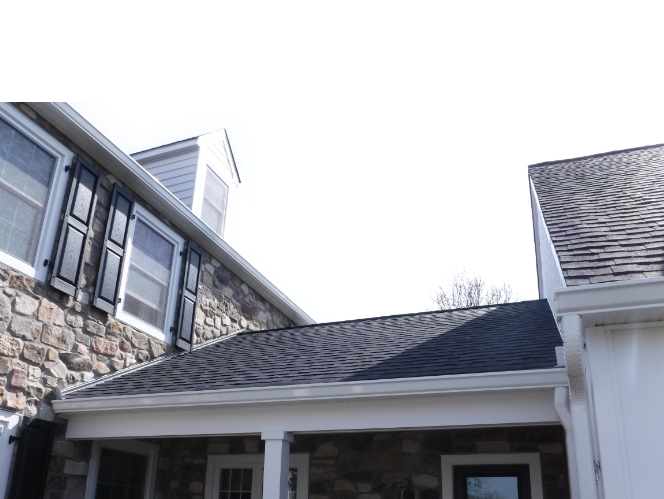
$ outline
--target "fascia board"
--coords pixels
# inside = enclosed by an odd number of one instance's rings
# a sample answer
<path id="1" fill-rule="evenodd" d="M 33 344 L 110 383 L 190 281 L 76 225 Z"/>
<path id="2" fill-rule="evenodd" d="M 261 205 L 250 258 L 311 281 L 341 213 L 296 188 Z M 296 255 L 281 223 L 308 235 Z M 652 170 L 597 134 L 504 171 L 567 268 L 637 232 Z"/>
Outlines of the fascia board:
<path id="1" fill-rule="evenodd" d="M 328 383 L 204 391 L 192 391 L 175 393 L 117 396 L 92 398 L 53 400 L 54 412 L 61 414 L 89 412 L 118 411 L 234 405 L 270 404 L 321 401 L 385 398 L 479 392 L 539 389 L 567 386 L 567 374 L 564 368 L 487 373 L 355 382 Z"/>
<path id="2" fill-rule="evenodd" d="M 143 164 L 148 164 L 165 158 L 183 154 L 190 152 L 197 151 L 199 148 L 196 138 L 176 143 L 129 155 L 135 160 Z"/>
<path id="3" fill-rule="evenodd" d="M 66 103 L 27 103 L 35 110 L 91 155 L 121 181 L 130 187 L 188 236 L 199 244 L 215 258 L 221 262 L 298 325 L 307 325 L 316 322 L 310 317 L 273 284 L 245 260 L 218 235 L 189 210 L 186 206 L 130 156 L 121 150 Z"/>
<path id="4" fill-rule="evenodd" d="M 620 312 L 664 309 L 664 277 L 641 279 L 576 286 L 558 289 L 555 293 L 556 307 L 556 314 L 559 318 L 565 315 L 574 314 L 599 318 L 603 316 L 610 316 Z"/>

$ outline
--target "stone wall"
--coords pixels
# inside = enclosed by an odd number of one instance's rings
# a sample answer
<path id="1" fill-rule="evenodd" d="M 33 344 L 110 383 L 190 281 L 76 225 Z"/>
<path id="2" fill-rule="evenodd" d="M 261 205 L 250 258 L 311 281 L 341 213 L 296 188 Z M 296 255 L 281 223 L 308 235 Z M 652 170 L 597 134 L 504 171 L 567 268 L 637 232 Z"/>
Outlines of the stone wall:
<path id="1" fill-rule="evenodd" d="M 291 448 L 291 453 L 308 453 L 310 457 L 309 499 L 398 499 L 400 486 L 405 478 L 410 478 L 421 493 L 421 499 L 441 499 L 440 454 L 494 453 L 499 452 L 540 452 L 545 499 L 569 499 L 564 431 L 561 426 L 437 430 L 416 432 L 361 433 L 317 435 L 296 435 Z M 175 438 L 149 440 L 160 445 L 155 499 L 203 499 L 207 461 L 208 454 L 264 454 L 264 442 L 257 436 L 241 437 Z M 77 492 L 84 488 L 90 449 L 89 442 L 65 442 L 54 449 L 54 463 L 57 469 L 74 472 L 68 476 L 52 474 L 49 478 L 49 499 L 83 499 Z"/>
<path id="2" fill-rule="evenodd" d="M 52 418 L 48 401 L 53 397 L 56 385 L 63 388 L 82 381 L 88 381 L 171 352 L 174 348 L 118 321 L 112 316 L 91 306 L 96 282 L 113 187 L 119 181 L 83 151 L 25 105 L 17 105 L 18 109 L 71 150 L 87 158 L 102 172 L 92 233 L 86 250 L 81 293 L 75 298 L 0 264 L 0 399 L 2 406 L 30 417 Z M 290 320 L 219 262 L 205 252 L 197 313 L 196 344 L 243 329 L 255 330 L 290 326 Z M 136 201 L 177 232 L 170 222 L 137 196 Z"/>

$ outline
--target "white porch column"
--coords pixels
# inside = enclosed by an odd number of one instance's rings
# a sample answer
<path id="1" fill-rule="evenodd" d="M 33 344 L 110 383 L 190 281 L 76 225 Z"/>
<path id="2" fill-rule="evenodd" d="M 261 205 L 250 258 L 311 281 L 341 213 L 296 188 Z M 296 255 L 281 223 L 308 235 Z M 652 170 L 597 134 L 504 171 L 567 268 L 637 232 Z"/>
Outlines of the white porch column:
<path id="1" fill-rule="evenodd" d="M 263 487 L 263 499 L 288 499 L 288 481 L 289 465 L 290 443 L 293 442 L 293 436 L 290 432 L 273 430 L 262 432 L 262 438 L 265 442 L 265 453 Z"/>

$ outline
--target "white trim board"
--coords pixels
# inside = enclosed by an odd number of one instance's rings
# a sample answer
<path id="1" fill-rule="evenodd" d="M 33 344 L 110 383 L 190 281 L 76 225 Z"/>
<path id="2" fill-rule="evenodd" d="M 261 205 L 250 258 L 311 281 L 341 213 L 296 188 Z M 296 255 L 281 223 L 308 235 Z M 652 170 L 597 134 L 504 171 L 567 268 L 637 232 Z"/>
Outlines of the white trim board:
<path id="1" fill-rule="evenodd" d="M 337 399 L 358 399 L 488 391 L 500 391 L 554 388 L 558 386 L 567 386 L 567 374 L 564 368 L 456 375 L 349 382 L 217 390 L 103 397 L 74 399 L 53 400 L 54 411 L 59 414 L 71 414 L 83 412 L 142 410 L 200 406 L 214 406 L 332 400 Z"/>
<path id="2" fill-rule="evenodd" d="M 529 465 L 529 469 L 531 486 L 531 499 L 543 499 L 542 477 L 539 453 L 498 453 L 494 454 L 471 454 L 441 455 L 442 499 L 454 499 L 453 482 L 453 467 L 467 465 L 498 465 L 525 464 Z"/>
<path id="3" fill-rule="evenodd" d="M 174 409 L 91 412 L 70 414 L 67 429 L 67 438 L 78 439 L 159 437 L 258 434 L 271 430 L 279 430 L 300 433 L 402 430 L 479 426 L 516 425 L 560 425 L 554 402 L 554 388 L 535 390 L 521 390 L 407 397 L 390 397 L 362 400 L 358 399 L 341 401 L 335 400 L 253 406 L 182 407 Z"/>

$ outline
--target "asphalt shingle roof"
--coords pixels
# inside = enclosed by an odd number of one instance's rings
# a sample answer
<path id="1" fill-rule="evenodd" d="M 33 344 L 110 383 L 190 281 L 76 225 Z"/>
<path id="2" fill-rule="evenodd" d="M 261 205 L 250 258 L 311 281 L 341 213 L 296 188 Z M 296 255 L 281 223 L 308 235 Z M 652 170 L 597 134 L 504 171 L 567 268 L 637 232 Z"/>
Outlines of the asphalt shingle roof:
<path id="1" fill-rule="evenodd" d="M 656 145 L 581 158 L 533 165 L 528 169 L 535 188 L 546 224 L 560 262 L 566 284 L 570 286 L 651 277 L 664 276 L 664 145 Z"/>
<path id="2" fill-rule="evenodd" d="M 534 300 L 500 305 L 365 319 L 238 334 L 223 341 L 213 342 L 189 353 L 174 357 L 66 392 L 64 398 L 68 399 L 125 395 L 183 392 L 266 386 L 339 382 L 553 368 L 556 364 L 555 347 L 563 344 L 547 300 Z"/>

